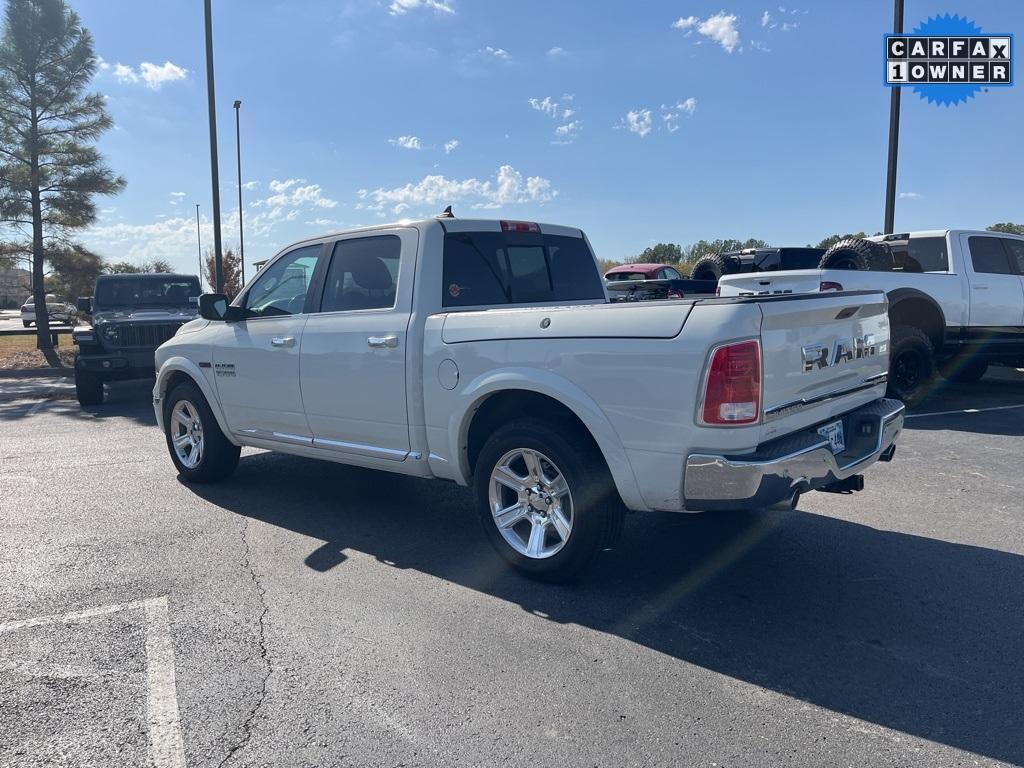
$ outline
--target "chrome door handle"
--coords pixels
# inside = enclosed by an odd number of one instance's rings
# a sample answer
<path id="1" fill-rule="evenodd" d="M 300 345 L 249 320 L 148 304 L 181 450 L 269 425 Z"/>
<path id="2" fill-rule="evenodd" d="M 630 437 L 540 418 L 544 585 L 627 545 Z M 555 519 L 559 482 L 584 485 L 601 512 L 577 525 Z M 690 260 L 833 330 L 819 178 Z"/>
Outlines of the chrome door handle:
<path id="1" fill-rule="evenodd" d="M 372 348 L 396 348 L 398 345 L 398 337 L 395 335 L 388 335 L 386 336 L 372 336 L 367 339 L 368 346 Z"/>
<path id="2" fill-rule="evenodd" d="M 271 345 L 275 347 L 293 347 L 295 344 L 295 337 L 273 337 L 271 340 Z"/>

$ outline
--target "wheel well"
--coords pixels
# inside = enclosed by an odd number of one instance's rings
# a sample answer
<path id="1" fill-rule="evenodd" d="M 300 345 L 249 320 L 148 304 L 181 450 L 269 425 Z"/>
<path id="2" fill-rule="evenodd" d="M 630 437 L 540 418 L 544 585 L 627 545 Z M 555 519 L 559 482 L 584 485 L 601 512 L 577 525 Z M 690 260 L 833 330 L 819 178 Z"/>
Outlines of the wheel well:
<path id="1" fill-rule="evenodd" d="M 925 298 L 912 296 L 897 299 L 889 306 L 889 317 L 892 325 L 906 325 L 921 329 L 929 338 L 935 351 L 941 350 L 944 342 L 944 322 L 941 312 L 932 302 Z"/>
<path id="2" fill-rule="evenodd" d="M 527 390 L 506 390 L 489 396 L 478 405 L 468 429 L 466 447 L 469 470 L 473 472 L 478 457 L 484 445 L 493 432 L 503 425 L 525 415 L 551 421 L 560 421 L 569 429 L 577 433 L 580 439 L 586 440 L 601 454 L 595 440 L 586 426 L 572 410 L 554 398 Z"/>
<path id="3" fill-rule="evenodd" d="M 174 370 L 167 378 L 164 383 L 162 393 L 165 395 L 169 394 L 177 385 L 186 382 L 196 383 L 192 376 L 185 372 L 180 370 Z"/>

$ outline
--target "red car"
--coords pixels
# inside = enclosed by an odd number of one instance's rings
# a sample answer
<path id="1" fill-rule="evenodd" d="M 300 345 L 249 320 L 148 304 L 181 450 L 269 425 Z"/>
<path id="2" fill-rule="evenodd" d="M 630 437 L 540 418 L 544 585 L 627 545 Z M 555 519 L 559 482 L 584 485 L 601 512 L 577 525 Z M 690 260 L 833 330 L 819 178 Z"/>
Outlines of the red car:
<path id="1" fill-rule="evenodd" d="M 638 263 L 636 264 L 626 264 L 615 267 L 606 272 L 604 277 L 608 281 L 631 280 L 678 279 L 682 279 L 682 275 L 673 267 L 668 265 L 649 263 Z"/>

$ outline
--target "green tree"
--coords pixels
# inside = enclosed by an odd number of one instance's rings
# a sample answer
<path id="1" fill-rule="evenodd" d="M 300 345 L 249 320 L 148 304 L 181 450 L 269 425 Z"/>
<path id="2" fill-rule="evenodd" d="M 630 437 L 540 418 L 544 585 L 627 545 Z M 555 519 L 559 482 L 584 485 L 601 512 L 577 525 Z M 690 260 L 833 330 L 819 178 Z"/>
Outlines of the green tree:
<path id="1" fill-rule="evenodd" d="M 78 15 L 61 0 L 8 0 L 0 43 L 0 220 L 10 228 L 9 246 L 31 256 L 37 327 L 37 345 L 51 364 L 59 364 L 52 346 L 45 303 L 44 264 L 47 252 L 72 247 L 71 233 L 92 223 L 96 219 L 95 194 L 117 194 L 125 184 L 105 164 L 92 143 L 112 125 L 101 94 L 86 92 L 97 66 L 90 33 L 82 27 Z"/>
<path id="2" fill-rule="evenodd" d="M 224 284 L 223 292 L 228 297 L 229 301 L 234 299 L 240 292 L 243 286 L 241 280 L 241 260 L 238 254 L 231 248 L 223 250 L 222 261 Z M 216 286 L 215 255 L 212 249 L 208 249 L 205 259 L 205 273 L 203 277 L 210 286 Z"/>
<path id="3" fill-rule="evenodd" d="M 103 272 L 110 274 L 164 273 L 174 272 L 168 261 L 158 259 L 153 261 L 137 263 L 126 261 L 111 262 L 103 264 Z"/>
<path id="4" fill-rule="evenodd" d="M 47 260 L 51 268 L 49 279 L 49 290 L 64 297 L 68 301 L 73 302 L 79 297 L 92 295 L 97 277 L 102 273 L 104 265 L 100 256 L 79 245 L 69 247 L 47 252 Z"/>
<path id="5" fill-rule="evenodd" d="M 679 245 L 671 243 L 659 243 L 651 247 L 646 248 L 639 254 L 629 259 L 626 263 L 646 263 L 669 264 L 679 264 L 683 257 L 683 250 Z"/>
<path id="6" fill-rule="evenodd" d="M 999 223 L 991 225 L 985 228 L 989 231 L 1019 235 L 1024 235 L 1024 225 L 1008 222 L 1004 223 Z"/>
<path id="7" fill-rule="evenodd" d="M 860 239 L 868 236 L 864 231 L 855 233 L 835 234 L 825 237 L 814 246 L 808 246 L 818 248 L 827 249 L 844 239 Z"/>
<path id="8" fill-rule="evenodd" d="M 620 266 L 622 262 L 606 259 L 599 259 L 597 260 L 599 272 L 602 276 L 609 270 L 617 266 Z"/>
<path id="9" fill-rule="evenodd" d="M 703 256 L 750 248 L 763 248 L 768 247 L 768 242 L 754 238 L 742 240 L 726 238 L 709 241 L 702 239 L 688 246 L 684 252 L 684 260 L 689 263 L 693 263 Z"/>

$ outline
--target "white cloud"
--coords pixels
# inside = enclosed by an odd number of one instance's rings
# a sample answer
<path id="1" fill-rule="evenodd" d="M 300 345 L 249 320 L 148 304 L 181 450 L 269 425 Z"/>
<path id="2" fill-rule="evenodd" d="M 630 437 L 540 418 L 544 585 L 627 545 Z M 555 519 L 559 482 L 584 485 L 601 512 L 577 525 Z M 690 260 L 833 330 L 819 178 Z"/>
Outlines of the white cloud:
<path id="1" fill-rule="evenodd" d="M 799 28 L 799 22 L 783 22 L 781 29 L 784 32 Z"/>
<path id="2" fill-rule="evenodd" d="M 333 208 L 338 205 L 337 201 L 323 196 L 321 185 L 313 184 L 305 184 L 305 179 L 292 179 L 283 180 L 272 180 L 268 186 L 274 194 L 265 198 L 249 203 L 252 208 L 266 208 L 270 211 L 287 207 L 308 205 L 312 207 L 327 208 Z M 281 211 L 275 218 L 279 218 L 285 212 Z"/>
<path id="3" fill-rule="evenodd" d="M 448 0 L 393 0 L 389 6 L 389 13 L 392 15 L 403 15 L 408 12 L 423 9 L 427 9 L 454 15 L 455 11 Z"/>
<path id="4" fill-rule="evenodd" d="M 652 129 L 652 113 L 650 109 L 630 110 L 623 119 L 623 124 L 629 131 L 638 135 L 642 138 L 649 134 Z"/>
<path id="5" fill-rule="evenodd" d="M 903 199 L 919 199 L 922 197 L 920 193 L 910 191 L 908 192 L 901 192 L 898 194 L 898 198 Z"/>
<path id="6" fill-rule="evenodd" d="M 702 21 L 695 16 L 681 17 L 671 25 L 675 29 L 686 30 L 688 35 L 695 29 L 701 35 L 719 43 L 725 51 L 731 54 L 739 44 L 740 39 L 736 24 L 738 16 L 722 11 Z"/>
<path id="7" fill-rule="evenodd" d="M 557 117 L 559 113 L 559 104 L 553 101 L 551 97 L 547 96 L 543 100 L 536 98 L 531 98 L 527 101 L 533 109 L 544 113 L 553 118 Z"/>
<path id="8" fill-rule="evenodd" d="M 170 192 L 171 196 L 178 198 L 181 198 L 186 196 L 186 192 Z"/>
<path id="9" fill-rule="evenodd" d="M 555 127 L 555 134 L 556 138 L 554 143 L 559 144 L 569 144 L 573 142 L 578 135 L 582 127 L 582 122 L 578 120 L 574 120 L 565 124 Z"/>
<path id="10" fill-rule="evenodd" d="M 511 59 L 511 55 L 505 50 L 501 48 L 497 48 L 490 46 L 486 46 L 480 53 L 486 53 L 500 60 L 507 61 Z"/>
<path id="11" fill-rule="evenodd" d="M 150 62 L 142 62 L 138 69 L 119 63 L 115 64 L 112 69 L 112 73 L 120 84 L 136 84 L 141 83 L 153 90 L 160 90 L 165 83 L 184 79 L 188 74 L 188 70 L 169 61 L 161 65 L 157 65 Z M 103 72 L 110 66 L 103 61 L 100 66 Z"/>
<path id="12" fill-rule="evenodd" d="M 443 147 L 446 155 L 454 151 L 460 144 L 459 140 L 455 139 L 452 139 L 444 143 Z"/>
<path id="13" fill-rule="evenodd" d="M 395 139 L 389 139 L 388 142 L 393 145 L 405 149 L 414 150 L 418 150 L 422 149 L 421 140 L 416 136 L 407 136 L 403 135 Z"/>
<path id="14" fill-rule="evenodd" d="M 468 201 L 473 208 L 487 209 L 526 203 L 543 203 L 552 200 L 558 194 L 548 179 L 538 176 L 524 178 L 522 174 L 510 165 L 502 165 L 492 179 L 480 180 L 476 178 L 450 179 L 442 175 L 428 175 L 418 182 L 392 188 L 363 189 L 358 192 L 361 201 L 355 208 L 380 212 L 389 207 L 392 213 L 398 214 L 411 207 L 434 207 Z"/>
<path id="15" fill-rule="evenodd" d="M 260 182 L 253 180 L 254 181 L 249 181 L 242 184 L 242 188 L 250 191 L 254 190 L 259 187 Z"/>
<path id="16" fill-rule="evenodd" d="M 688 97 L 688 98 L 671 105 L 662 104 L 660 116 L 665 123 L 665 127 L 669 132 L 673 133 L 679 129 L 678 120 L 684 115 L 692 115 L 695 111 L 697 104 L 695 97 Z"/>
<path id="17" fill-rule="evenodd" d="M 554 46 L 545 53 L 548 58 L 557 58 L 568 54 L 564 48 L 558 46 Z"/>
<path id="18" fill-rule="evenodd" d="M 773 18 L 771 14 L 768 10 L 765 10 L 761 18 L 761 27 L 767 27 L 771 23 Z"/>

